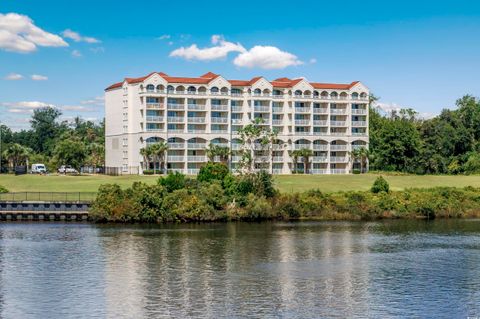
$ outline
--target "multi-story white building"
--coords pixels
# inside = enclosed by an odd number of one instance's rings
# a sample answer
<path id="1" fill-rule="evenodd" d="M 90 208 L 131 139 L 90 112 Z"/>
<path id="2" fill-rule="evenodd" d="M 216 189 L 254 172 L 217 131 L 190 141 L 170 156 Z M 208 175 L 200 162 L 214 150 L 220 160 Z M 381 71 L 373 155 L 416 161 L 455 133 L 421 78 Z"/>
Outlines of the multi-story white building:
<path id="1" fill-rule="evenodd" d="M 267 166 L 277 174 L 290 174 L 294 169 L 292 160 L 289 155 L 290 150 L 308 148 L 314 151 L 308 168 L 312 174 L 342 174 L 350 172 L 352 167 L 350 152 L 355 148 L 368 147 L 368 88 L 359 82 L 344 84 L 313 83 L 301 78 L 297 79 L 281 78 L 271 81 L 259 76 L 249 80 L 228 80 L 219 75 L 210 72 L 196 78 L 175 77 L 159 72 L 155 72 L 141 78 L 128 78 L 105 89 L 106 151 L 106 167 L 117 167 L 124 172 L 136 172 L 136 167 L 141 171 L 143 159 L 139 150 L 150 143 L 161 141 L 168 142 L 169 148 L 166 159 L 168 170 L 178 170 L 187 174 L 195 174 L 206 161 L 205 149 L 210 143 L 228 146 L 233 152 L 239 148 L 238 129 L 258 118 L 263 119 L 262 123 L 278 132 L 279 144 L 274 145 L 274 156 L 266 156 L 260 152 L 255 157 L 259 168 Z M 230 164 L 233 169 L 240 158 L 232 154 Z M 304 163 L 300 160 L 297 169 L 301 170 Z"/>

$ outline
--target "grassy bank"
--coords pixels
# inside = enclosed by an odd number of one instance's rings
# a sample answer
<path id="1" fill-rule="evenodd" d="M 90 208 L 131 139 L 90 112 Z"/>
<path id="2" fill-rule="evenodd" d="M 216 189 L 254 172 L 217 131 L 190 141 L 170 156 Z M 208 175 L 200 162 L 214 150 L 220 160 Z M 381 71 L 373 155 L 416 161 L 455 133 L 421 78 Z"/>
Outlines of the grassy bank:
<path id="1" fill-rule="evenodd" d="M 95 176 L 61 176 L 55 175 L 49 176 L 27 175 L 18 176 L 10 175 L 0 175 L 0 184 L 6 187 L 9 191 L 16 192 L 24 191 L 41 192 L 96 192 L 101 184 L 118 184 L 122 189 L 131 186 L 133 182 L 141 181 L 149 185 L 155 184 L 158 178 L 154 176 L 105 176 L 101 175 Z M 380 174 L 373 174 L 357 175 L 283 175 L 274 177 L 275 185 L 282 193 L 302 192 L 313 189 L 319 189 L 323 192 L 329 193 L 343 191 L 364 191 L 369 189 L 374 181 Z M 413 175 L 384 175 L 389 183 L 392 190 L 396 191 L 408 188 L 458 187 L 480 187 L 480 176 L 450 176 L 428 175 L 421 176 Z"/>

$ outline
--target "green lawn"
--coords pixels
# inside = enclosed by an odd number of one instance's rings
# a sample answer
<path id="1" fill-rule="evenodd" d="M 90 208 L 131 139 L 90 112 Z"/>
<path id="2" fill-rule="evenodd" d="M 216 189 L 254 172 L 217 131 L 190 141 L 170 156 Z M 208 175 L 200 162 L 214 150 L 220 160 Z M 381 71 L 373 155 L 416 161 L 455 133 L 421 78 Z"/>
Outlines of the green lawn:
<path id="1" fill-rule="evenodd" d="M 148 183 L 155 183 L 157 177 L 149 176 L 105 176 L 101 175 L 97 176 L 61 176 L 55 175 L 49 176 L 27 175 L 18 176 L 10 175 L 0 175 L 0 185 L 4 186 L 11 191 L 19 192 L 24 191 L 47 192 L 96 192 L 100 184 L 109 183 L 116 183 L 124 187 L 130 186 L 135 181 L 142 181 Z M 366 174 L 362 175 L 284 175 L 275 177 L 277 183 L 277 187 L 283 192 L 299 192 L 311 189 L 317 188 L 325 192 L 330 192 L 354 190 L 366 190 L 370 188 L 374 180 L 379 174 Z M 405 175 L 384 175 L 393 190 L 398 190 L 406 188 L 417 187 L 453 186 L 460 187 L 469 186 L 480 187 L 480 176 L 441 176 L 429 175 L 425 176 Z"/>

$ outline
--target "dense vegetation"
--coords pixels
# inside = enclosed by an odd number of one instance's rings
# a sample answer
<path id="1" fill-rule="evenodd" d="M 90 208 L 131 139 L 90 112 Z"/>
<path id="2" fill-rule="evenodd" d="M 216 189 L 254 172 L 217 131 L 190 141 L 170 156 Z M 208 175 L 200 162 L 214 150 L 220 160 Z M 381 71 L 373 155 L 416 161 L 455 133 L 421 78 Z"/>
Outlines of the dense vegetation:
<path id="1" fill-rule="evenodd" d="M 71 122 L 59 121 L 61 114 L 60 110 L 50 107 L 35 109 L 30 120 L 31 129 L 13 132 L 6 125 L 0 125 L 2 144 L 2 168 L 24 165 L 28 163 L 45 163 L 51 171 L 55 171 L 58 166 L 68 164 L 78 169 L 83 166 L 95 167 L 104 165 L 104 123 L 96 124 L 90 121 L 85 121 L 78 117 Z"/>
<path id="2" fill-rule="evenodd" d="M 376 109 L 370 108 L 370 152 L 369 157 L 371 170 L 397 171 L 420 174 L 467 174 L 480 173 L 480 100 L 471 96 L 465 96 L 456 102 L 457 110 L 444 109 L 439 116 L 427 120 L 419 118 L 417 113 L 410 109 L 402 110 L 383 115 Z"/>
<path id="3" fill-rule="evenodd" d="M 95 221 L 126 222 L 188 222 L 242 220 L 251 221 L 271 219 L 354 219 L 405 218 L 470 217 L 480 215 L 480 201 L 479 190 L 472 187 L 460 188 L 441 187 L 429 189 L 410 189 L 402 191 L 390 191 L 388 184 L 383 178 L 379 177 L 370 191 L 344 192 L 330 194 L 315 190 L 300 193 L 282 194 L 275 189 L 271 175 L 265 172 L 243 174 L 234 176 L 221 164 L 210 163 L 204 168 L 195 180 L 178 173 L 159 178 L 157 185 L 149 185 L 139 182 L 134 183 L 131 188 L 123 189 L 114 184 L 102 185 L 91 208 L 90 215 Z"/>

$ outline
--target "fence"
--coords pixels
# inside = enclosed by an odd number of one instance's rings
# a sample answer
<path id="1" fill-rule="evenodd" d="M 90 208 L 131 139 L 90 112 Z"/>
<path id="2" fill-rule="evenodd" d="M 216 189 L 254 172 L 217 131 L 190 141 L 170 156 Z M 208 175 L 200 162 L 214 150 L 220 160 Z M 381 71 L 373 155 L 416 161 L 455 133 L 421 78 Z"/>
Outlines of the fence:
<path id="1" fill-rule="evenodd" d="M 138 166 L 130 166 L 125 168 L 121 167 L 105 167 L 104 170 L 104 174 L 107 175 L 115 176 L 126 175 L 137 175 L 141 172 Z"/>
<path id="2" fill-rule="evenodd" d="M 66 202 L 73 203 L 86 202 L 90 202 L 94 200 L 96 196 L 96 192 L 11 192 L 7 193 L 0 193 L 0 201 L 13 202 L 34 202 L 36 201 L 41 202 Z"/>

